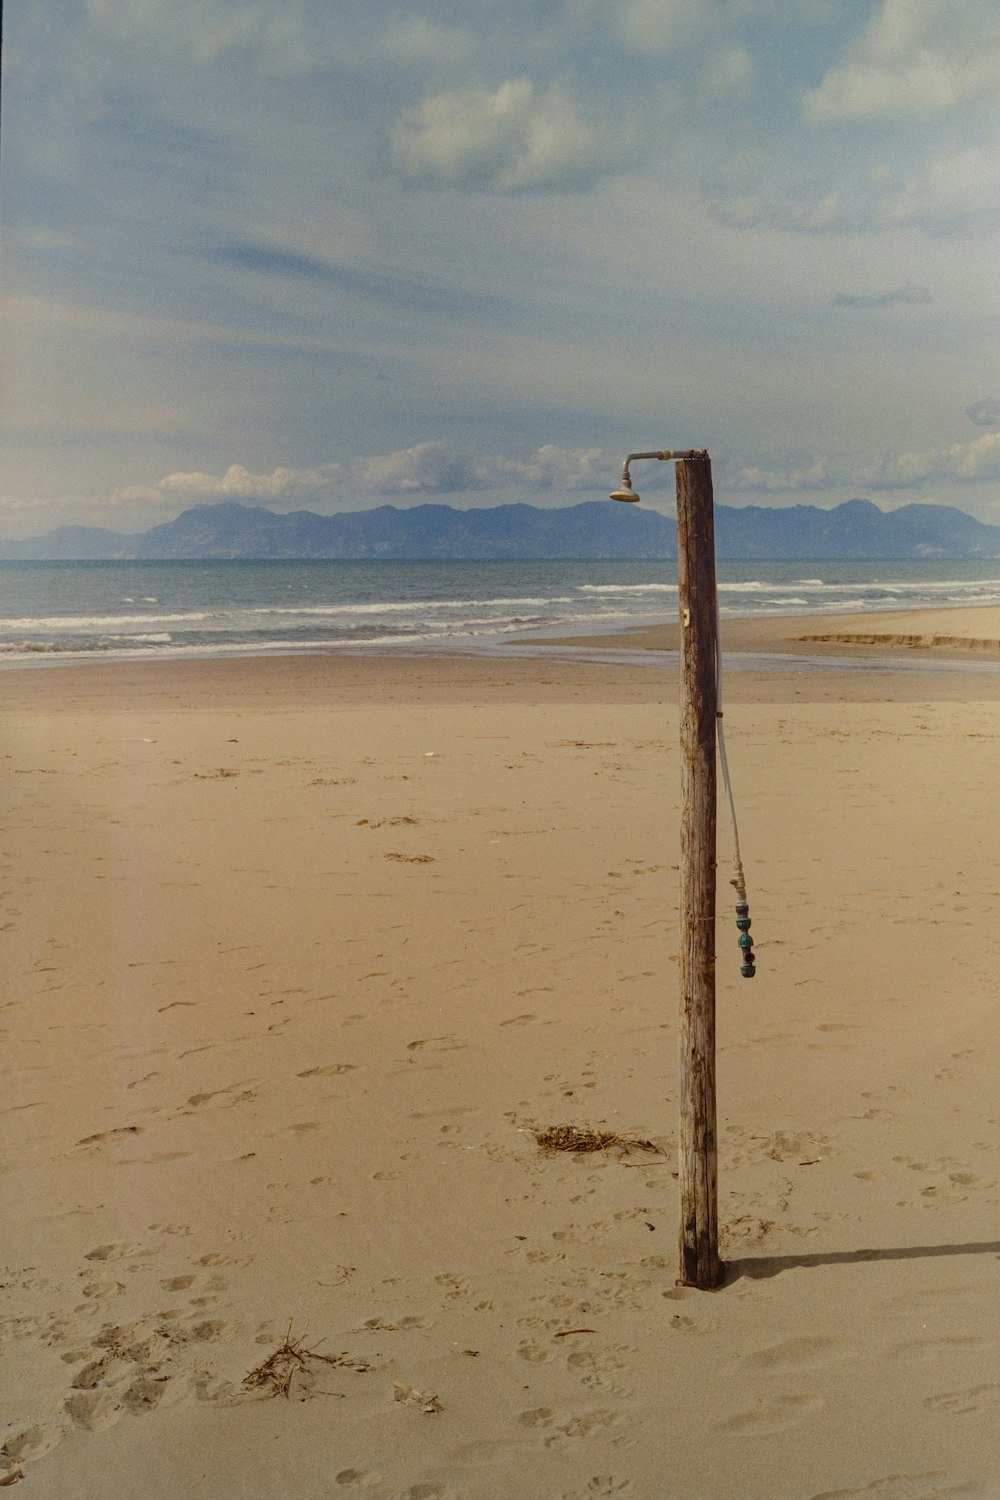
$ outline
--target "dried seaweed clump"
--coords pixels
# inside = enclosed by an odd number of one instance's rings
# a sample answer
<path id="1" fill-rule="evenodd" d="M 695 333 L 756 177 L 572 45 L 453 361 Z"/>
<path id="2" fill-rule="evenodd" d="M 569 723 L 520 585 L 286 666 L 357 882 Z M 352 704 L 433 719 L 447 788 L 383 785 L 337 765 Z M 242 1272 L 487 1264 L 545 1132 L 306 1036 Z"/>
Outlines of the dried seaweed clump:
<path id="1" fill-rule="evenodd" d="M 621 1155 L 633 1151 L 642 1151 L 661 1154 L 661 1148 L 650 1140 L 611 1131 L 602 1131 L 570 1125 L 559 1125 L 542 1129 L 536 1128 L 532 1131 L 541 1150 L 547 1154 L 558 1152 L 587 1153 L 616 1149 Z"/>
<path id="2" fill-rule="evenodd" d="M 299 1338 L 292 1338 L 292 1326 L 290 1322 L 283 1343 L 264 1360 L 247 1374 L 243 1381 L 244 1388 L 261 1390 L 266 1398 L 282 1395 L 289 1399 L 292 1380 L 296 1373 L 307 1374 L 311 1362 L 319 1362 L 334 1366 L 350 1368 L 362 1374 L 371 1368 L 366 1361 L 343 1354 L 332 1355 L 321 1353 L 315 1348 L 306 1348 L 304 1342 L 306 1329 Z"/>

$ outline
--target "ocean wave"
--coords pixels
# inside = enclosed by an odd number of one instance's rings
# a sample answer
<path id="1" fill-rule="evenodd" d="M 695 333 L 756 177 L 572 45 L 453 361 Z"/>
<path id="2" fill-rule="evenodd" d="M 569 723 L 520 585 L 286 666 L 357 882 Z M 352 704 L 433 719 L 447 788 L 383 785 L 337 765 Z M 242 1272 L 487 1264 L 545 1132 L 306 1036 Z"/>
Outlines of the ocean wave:
<path id="1" fill-rule="evenodd" d="M 677 593 L 677 583 L 662 583 L 656 582 L 639 584 L 582 584 L 577 586 L 580 593 L 589 594 L 603 594 L 610 593 L 627 595 L 634 594 L 663 593 Z"/>
<path id="2" fill-rule="evenodd" d="M 244 612 L 249 615 L 333 618 L 345 615 L 360 615 L 415 614 L 430 610 L 455 611 L 473 608 L 511 608 L 540 607 L 573 602 L 570 596 L 510 596 L 497 598 L 463 598 L 443 600 L 426 599 L 328 604 L 276 605 L 260 605 L 249 607 Z"/>
<path id="3" fill-rule="evenodd" d="M 31 640 L 15 642 L 0 642 L 0 656 L 11 658 L 23 656 L 52 655 L 102 655 L 114 651 L 128 651 L 137 647 L 160 647 L 172 643 L 173 637 L 169 632 L 150 632 L 129 634 L 92 640 L 69 639 L 63 640 Z"/>
<path id="4" fill-rule="evenodd" d="M 214 618 L 210 612 L 192 611 L 184 613 L 125 615 L 33 616 L 14 618 L 0 618 L 0 630 L 21 631 L 99 632 L 119 629 L 128 626 L 144 626 L 168 624 L 198 624 Z"/>
<path id="5" fill-rule="evenodd" d="M 735 581 L 719 580 L 717 585 L 719 593 L 761 594 L 792 594 L 810 585 L 801 580 L 786 584 L 757 580 Z M 839 590 L 841 586 L 821 584 L 817 587 Z"/>

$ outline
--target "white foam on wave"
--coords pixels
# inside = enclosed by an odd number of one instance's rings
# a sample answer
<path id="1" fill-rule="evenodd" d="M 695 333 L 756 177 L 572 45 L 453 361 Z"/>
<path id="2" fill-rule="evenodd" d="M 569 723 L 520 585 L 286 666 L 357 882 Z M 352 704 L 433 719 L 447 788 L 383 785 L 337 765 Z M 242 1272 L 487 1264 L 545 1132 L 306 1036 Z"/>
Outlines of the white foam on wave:
<path id="1" fill-rule="evenodd" d="M 129 626 L 200 623 L 213 617 L 209 612 L 193 612 L 156 615 L 48 616 L 41 616 L 0 619 L 0 630 L 18 631 L 105 632 L 117 630 Z"/>
<path id="2" fill-rule="evenodd" d="M 427 599 L 404 601 L 382 601 L 365 603 L 282 605 L 262 605 L 246 608 L 246 614 L 321 618 L 348 615 L 416 614 L 431 610 L 454 611 L 472 608 L 511 608 L 539 607 L 572 603 L 570 596 L 516 596 L 500 598 L 476 598 L 441 600 Z"/>
<path id="3" fill-rule="evenodd" d="M 820 581 L 813 584 L 807 580 L 798 580 L 785 584 L 758 580 L 736 581 L 719 580 L 717 585 L 719 593 L 761 594 L 793 594 L 805 587 L 840 589 L 840 585 L 828 585 Z"/>
<path id="4" fill-rule="evenodd" d="M 588 584 L 577 585 L 579 592 L 593 594 L 613 594 L 677 593 L 677 585 L 673 583 L 645 583 L 643 584 L 602 584 L 598 585 Z"/>

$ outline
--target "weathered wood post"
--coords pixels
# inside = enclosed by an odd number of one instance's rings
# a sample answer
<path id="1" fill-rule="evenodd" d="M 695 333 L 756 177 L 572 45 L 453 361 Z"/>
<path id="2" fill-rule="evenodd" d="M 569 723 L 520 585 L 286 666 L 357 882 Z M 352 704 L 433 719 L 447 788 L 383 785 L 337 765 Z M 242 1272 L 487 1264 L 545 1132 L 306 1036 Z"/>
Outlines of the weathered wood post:
<path id="1" fill-rule="evenodd" d="M 676 462 L 680 631 L 680 730 L 681 774 L 679 1098 L 680 1283 L 706 1290 L 720 1285 L 723 1275 L 718 1246 L 717 1141 L 715 1077 L 715 1003 L 717 604 L 711 463 L 706 453 Z"/>
<path id="2" fill-rule="evenodd" d="M 620 488 L 609 497 L 615 501 L 637 502 L 629 471 L 631 461 L 650 459 L 676 461 L 680 627 L 680 725 L 681 781 L 679 1096 L 680 1282 L 703 1290 L 718 1287 L 724 1274 L 718 1251 L 717 1150 L 715 1054 L 716 757 L 718 698 L 718 633 L 712 474 L 706 449 L 658 450 L 628 454 L 623 464 Z M 744 975 L 754 974 L 752 951 L 745 956 Z"/>

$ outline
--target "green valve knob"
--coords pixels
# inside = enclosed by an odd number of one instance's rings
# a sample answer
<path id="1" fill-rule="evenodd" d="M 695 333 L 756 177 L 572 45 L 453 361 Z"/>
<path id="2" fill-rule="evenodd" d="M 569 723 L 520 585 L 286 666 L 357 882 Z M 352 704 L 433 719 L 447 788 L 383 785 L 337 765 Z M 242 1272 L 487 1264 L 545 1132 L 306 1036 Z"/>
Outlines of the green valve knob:
<path id="1" fill-rule="evenodd" d="M 742 932 L 739 937 L 738 944 L 741 949 L 747 950 L 752 949 L 753 943 L 753 939 L 747 932 Z"/>
<path id="2" fill-rule="evenodd" d="M 751 963 L 746 963 L 741 966 L 741 975 L 746 978 L 751 978 L 755 976 L 755 966 Z"/>
<path id="3" fill-rule="evenodd" d="M 747 917 L 737 917 L 736 922 L 737 928 L 742 932 L 749 932 L 751 925 L 751 920 Z"/>

